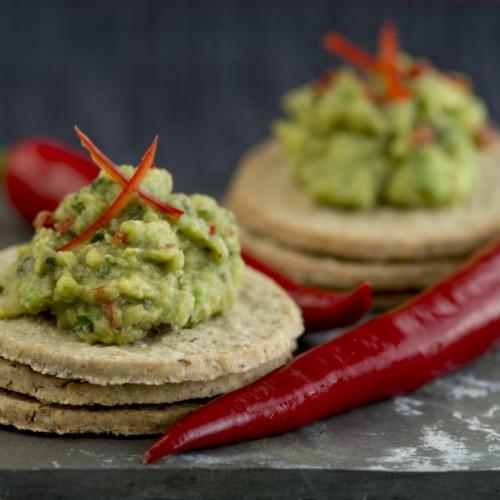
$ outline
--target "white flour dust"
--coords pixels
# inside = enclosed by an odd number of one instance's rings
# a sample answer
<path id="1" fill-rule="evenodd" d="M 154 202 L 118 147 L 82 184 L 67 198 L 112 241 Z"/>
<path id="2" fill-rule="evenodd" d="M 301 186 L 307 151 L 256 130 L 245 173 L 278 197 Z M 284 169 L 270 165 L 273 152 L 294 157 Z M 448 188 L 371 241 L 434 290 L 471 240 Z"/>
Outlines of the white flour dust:
<path id="1" fill-rule="evenodd" d="M 486 435 L 485 439 L 488 445 L 488 452 L 494 452 L 500 450 L 500 432 L 496 424 L 491 425 L 481 420 L 476 416 L 466 417 L 459 411 L 455 411 L 452 415 L 455 418 L 466 424 L 469 430 L 483 433 Z M 498 409 L 498 405 L 494 405 L 486 412 L 485 416 L 491 414 L 492 416 L 487 418 L 492 418 L 494 410 Z"/>
<path id="2" fill-rule="evenodd" d="M 487 397 L 488 396 L 500 392 L 500 382 L 487 380 L 478 379 L 472 375 L 459 375 L 454 377 L 437 380 L 434 385 L 439 388 L 445 389 L 447 393 L 451 395 L 456 400 L 460 400 L 466 398 L 474 399 Z"/>
<path id="3" fill-rule="evenodd" d="M 409 397 L 399 396 L 401 397 L 396 397 L 392 400 L 396 413 L 406 416 L 418 416 L 424 414 L 420 409 L 424 404 L 422 401 L 415 398 Z"/>
<path id="4" fill-rule="evenodd" d="M 481 454 L 468 450 L 462 439 L 442 430 L 437 426 L 423 426 L 417 447 L 397 447 L 389 449 L 384 455 L 373 459 L 377 463 L 369 468 L 375 470 L 402 470 L 433 471 L 454 469 L 455 470 L 467 470 L 472 462 L 480 460 Z"/>

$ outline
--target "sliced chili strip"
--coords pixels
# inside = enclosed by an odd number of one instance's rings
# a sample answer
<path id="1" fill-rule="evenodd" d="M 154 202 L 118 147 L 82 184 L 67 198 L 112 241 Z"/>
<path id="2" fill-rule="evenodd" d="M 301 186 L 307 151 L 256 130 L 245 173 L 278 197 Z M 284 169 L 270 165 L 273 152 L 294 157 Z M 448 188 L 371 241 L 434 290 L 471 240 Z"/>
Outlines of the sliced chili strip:
<path id="1" fill-rule="evenodd" d="M 336 32 L 329 32 L 324 35 L 322 42 L 323 47 L 328 51 L 333 53 L 351 63 L 365 70 L 375 70 L 377 66 L 377 59 L 367 52 L 355 45 L 342 35 Z"/>
<path id="2" fill-rule="evenodd" d="M 397 29 L 393 22 L 388 22 L 383 25 L 380 31 L 378 45 L 379 70 L 385 81 L 387 89 L 387 97 L 391 100 L 403 100 L 411 97 L 411 93 L 403 84 L 401 80 L 401 75 L 398 66 L 399 43 Z"/>
<path id="3" fill-rule="evenodd" d="M 378 43 L 378 57 L 387 61 L 391 64 L 396 64 L 399 51 L 399 43 L 397 29 L 393 22 L 386 22 L 380 29 Z"/>
<path id="4" fill-rule="evenodd" d="M 158 142 L 158 136 L 155 137 L 131 179 L 118 196 L 110 207 L 103 212 L 97 220 L 75 238 L 61 247 L 58 251 L 69 251 L 83 243 L 95 232 L 108 224 L 110 220 L 116 217 L 124 209 L 135 193 L 140 184 L 153 164 Z"/>
<path id="5" fill-rule="evenodd" d="M 284 276 L 249 254 L 243 250 L 242 256 L 246 264 L 271 278 L 287 291 L 301 309 L 306 329 L 308 332 L 330 329 L 350 325 L 360 319 L 370 310 L 372 299 L 372 287 L 367 283 L 361 283 L 355 290 L 344 292 L 335 292 L 302 285 L 295 282 Z"/>
<path id="6" fill-rule="evenodd" d="M 357 46 L 340 34 L 336 32 L 329 32 L 324 35 L 322 43 L 323 47 L 330 52 L 359 67 L 364 70 L 379 72 L 384 79 L 387 91 L 387 98 L 390 100 L 403 100 L 411 97 L 411 92 L 403 85 L 400 73 L 398 67 L 398 59 L 399 47 L 398 36 L 396 26 L 392 23 L 387 23 L 382 26 L 379 37 L 377 58 Z"/>
<path id="7" fill-rule="evenodd" d="M 110 178 L 124 187 L 126 186 L 129 180 L 123 173 L 116 164 L 109 159 L 91 140 L 88 136 L 81 131 L 78 126 L 74 125 L 74 130 L 80 140 L 82 145 L 89 153 L 93 161 L 103 170 L 107 173 Z M 140 188 L 136 191 L 146 202 L 168 216 L 176 219 L 183 215 L 183 211 L 159 200 Z M 153 168 L 156 166 L 153 164 Z"/>

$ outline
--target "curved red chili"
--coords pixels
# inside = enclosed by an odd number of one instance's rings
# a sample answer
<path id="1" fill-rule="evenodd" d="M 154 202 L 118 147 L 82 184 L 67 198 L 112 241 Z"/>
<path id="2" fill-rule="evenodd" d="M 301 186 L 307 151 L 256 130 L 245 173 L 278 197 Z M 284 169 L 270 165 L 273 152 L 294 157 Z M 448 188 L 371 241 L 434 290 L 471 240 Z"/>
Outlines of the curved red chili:
<path id="1" fill-rule="evenodd" d="M 111 205 L 89 226 L 81 233 L 58 249 L 58 251 L 69 251 L 85 242 L 88 239 L 98 230 L 105 226 L 122 211 L 127 205 L 136 192 L 141 182 L 153 166 L 158 142 L 158 136 L 155 136 L 151 145 L 146 152 L 136 170 L 131 178 Z"/>
<path id="2" fill-rule="evenodd" d="M 42 138 L 32 138 L 19 142 L 8 150 L 6 162 L 6 185 L 9 198 L 18 211 L 31 223 L 41 210 L 54 210 L 65 195 L 78 190 L 93 180 L 99 174 L 99 169 L 83 155 L 73 151 L 53 140 Z"/>
<path id="3" fill-rule="evenodd" d="M 307 331 L 315 331 L 324 330 L 351 325 L 361 318 L 370 310 L 372 301 L 372 287 L 367 283 L 362 283 L 352 291 L 342 292 L 335 292 L 302 285 L 293 281 L 272 269 L 243 250 L 242 256 L 246 264 L 270 277 L 289 293 L 301 309 L 305 325 Z"/>
<path id="4" fill-rule="evenodd" d="M 366 71 L 378 72 L 385 81 L 386 91 L 386 98 L 391 101 L 403 100 L 411 97 L 411 92 L 404 86 L 398 65 L 399 49 L 398 33 L 395 25 L 390 22 L 386 22 L 381 29 L 379 35 L 377 56 L 373 56 L 348 40 L 338 32 L 329 32 L 324 35 L 323 40 L 323 47 L 328 51 L 333 53 L 351 63 Z"/>
<path id="5" fill-rule="evenodd" d="M 218 398 L 184 418 L 148 450 L 144 458 L 147 463 L 157 460 L 168 454 L 230 443 L 282 433 L 366 403 L 413 390 L 441 375 L 456 369 L 478 357 L 491 348 L 500 337 L 500 242 L 482 253 L 451 276 L 398 309 L 377 317 L 344 334 L 297 357 L 292 362 L 248 386 Z"/>

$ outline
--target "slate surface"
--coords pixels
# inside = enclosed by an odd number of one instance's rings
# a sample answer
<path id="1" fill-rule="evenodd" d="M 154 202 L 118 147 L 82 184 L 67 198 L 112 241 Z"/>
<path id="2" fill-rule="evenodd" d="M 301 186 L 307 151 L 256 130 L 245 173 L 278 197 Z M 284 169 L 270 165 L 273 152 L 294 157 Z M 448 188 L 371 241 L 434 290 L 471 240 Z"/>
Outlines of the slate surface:
<path id="1" fill-rule="evenodd" d="M 130 439 L 83 437 L 55 437 L 18 432 L 9 428 L 0 429 L 0 498 L 64 498 L 71 493 L 81 497 L 102 498 L 236 498 L 325 498 L 338 497 L 366 499 L 387 498 L 471 498 L 500 495 L 500 351 L 496 351 L 456 374 L 439 380 L 414 393 L 364 407 L 282 436 L 169 458 L 157 465 L 141 466 L 141 456 L 153 439 Z M 30 230 L 1 199 L 0 204 L 0 247 L 29 237 Z M 324 341 L 328 334 L 317 334 L 306 338 L 305 345 Z"/>
<path id="2" fill-rule="evenodd" d="M 31 134 L 48 134 L 76 144 L 70 126 L 78 122 L 114 160 L 130 162 L 139 157 L 154 132 L 160 132 L 159 164 L 171 167 L 178 189 L 220 194 L 240 154 L 267 134 L 270 121 L 279 114 L 278 99 L 285 90 L 315 76 L 337 60 L 317 49 L 320 34 L 330 28 L 338 28 L 369 49 L 373 47 L 378 25 L 389 17 L 400 25 L 404 46 L 414 53 L 427 55 L 443 67 L 462 70 L 472 76 L 480 93 L 487 98 L 494 118 L 500 118 L 499 69 L 498 59 L 500 6 L 492 2 L 477 2 L 366 0 L 347 1 L 308 0 L 236 2 L 232 0 L 202 1 L 64 0 L 0 0 L 2 27 L 0 31 L 0 143 L 8 143 Z M 90 498 L 348 498 L 365 500 L 379 498 L 473 498 L 500 498 L 500 354 L 496 352 L 459 373 L 439 381 L 411 395 L 373 404 L 284 436 L 166 459 L 159 465 L 143 467 L 139 458 L 152 439 L 56 438 L 0 429 L 0 499 L 85 497 Z M 28 238 L 30 231 L 0 200 L 0 247 Z"/>

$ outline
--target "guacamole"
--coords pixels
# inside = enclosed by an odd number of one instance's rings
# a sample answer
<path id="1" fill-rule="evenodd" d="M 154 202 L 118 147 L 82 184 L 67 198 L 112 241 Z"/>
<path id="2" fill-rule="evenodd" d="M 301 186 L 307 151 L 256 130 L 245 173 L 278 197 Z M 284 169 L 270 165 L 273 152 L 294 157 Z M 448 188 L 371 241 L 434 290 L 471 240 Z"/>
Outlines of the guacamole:
<path id="1" fill-rule="evenodd" d="M 164 202 L 183 210 L 184 214 L 176 221 L 171 220 L 136 195 L 121 213 L 104 228 L 94 233 L 88 241 L 70 251 L 56 251 L 93 223 L 118 195 L 122 188 L 102 173 L 91 184 L 80 191 L 65 197 L 50 218 L 50 224 L 42 223 L 29 243 L 21 247 L 16 261 L 6 272 L 2 279 L 3 293 L 0 318 L 10 318 L 25 314 L 47 313 L 54 316 L 59 327 L 73 331 L 85 341 L 119 344 L 133 343 L 151 332 L 195 325 L 216 314 L 225 312 L 235 304 L 238 286 L 242 278 L 243 265 L 240 255 L 238 230 L 233 215 L 207 196 L 196 194 L 189 196 L 172 192 L 172 177 L 166 170 L 152 169 L 141 184 L 142 189 Z M 121 170 L 129 177 L 134 173 L 134 167 L 124 165 Z"/>
<path id="2" fill-rule="evenodd" d="M 291 162 L 296 181 L 311 198 L 318 202 L 351 209 L 369 209 L 381 204 L 406 207 L 451 205 L 466 199 L 474 188 L 478 147 L 476 141 L 477 132 L 486 122 L 487 112 L 483 101 L 467 89 L 462 78 L 444 73 L 421 61 L 414 61 L 402 55 L 399 69 L 405 76 L 403 80 L 412 95 L 406 99 L 387 101 L 382 96 L 383 81 L 375 72 L 361 75 L 348 68 L 338 69 L 325 80 L 307 84 L 286 94 L 283 101 L 287 119 L 277 121 L 274 130 Z M 411 74 L 418 63 L 425 70 Z"/>

